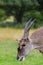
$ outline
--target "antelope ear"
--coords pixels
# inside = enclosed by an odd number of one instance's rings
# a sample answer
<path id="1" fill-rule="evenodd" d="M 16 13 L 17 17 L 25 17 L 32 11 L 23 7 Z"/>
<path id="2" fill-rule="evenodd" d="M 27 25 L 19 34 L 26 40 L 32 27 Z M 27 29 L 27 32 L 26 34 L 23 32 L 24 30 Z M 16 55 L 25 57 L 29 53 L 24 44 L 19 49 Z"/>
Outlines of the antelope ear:
<path id="1" fill-rule="evenodd" d="M 16 39 L 17 42 L 21 41 L 19 40 L 21 39 Z"/>

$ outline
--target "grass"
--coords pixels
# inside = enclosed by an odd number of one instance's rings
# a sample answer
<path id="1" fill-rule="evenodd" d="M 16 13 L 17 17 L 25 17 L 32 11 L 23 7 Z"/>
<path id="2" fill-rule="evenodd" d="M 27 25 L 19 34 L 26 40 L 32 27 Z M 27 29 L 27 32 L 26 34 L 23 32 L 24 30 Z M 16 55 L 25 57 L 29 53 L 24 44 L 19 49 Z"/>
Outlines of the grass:
<path id="1" fill-rule="evenodd" d="M 17 52 L 17 45 L 18 45 L 16 41 L 12 41 L 4 40 L 0 42 L 0 65 L 43 65 L 43 57 L 41 53 L 38 52 L 40 51 L 35 50 L 31 52 L 29 56 L 27 57 L 25 61 L 21 62 L 16 60 Z"/>
<path id="2" fill-rule="evenodd" d="M 15 39 L 14 39 L 15 37 L 13 37 L 13 36 L 17 36 L 17 38 L 20 38 L 22 36 L 23 30 L 20 30 L 20 29 L 10 29 L 10 28 L 6 28 L 4 29 L 4 28 L 0 28 L 0 35 L 1 37 L 0 37 L 0 65 L 43 65 L 43 55 L 41 53 L 40 54 L 38 50 L 34 50 L 30 53 L 30 55 L 26 58 L 26 60 L 22 62 L 16 60 L 16 56 L 17 56 L 17 47 L 18 47 L 18 42 L 17 41 L 15 41 Z M 31 32 L 31 29 L 30 32 Z M 33 30 L 32 31 L 33 32 Z M 18 34 L 20 34 L 18 35 Z M 7 36 L 7 35 L 9 35 Z M 14 35 L 12 36 L 12 35 Z M 17 33 L 17 34 L 16 33 Z M 6 36 L 5 36 L 6 35 Z M 9 36 L 9 37 L 8 37 Z"/>

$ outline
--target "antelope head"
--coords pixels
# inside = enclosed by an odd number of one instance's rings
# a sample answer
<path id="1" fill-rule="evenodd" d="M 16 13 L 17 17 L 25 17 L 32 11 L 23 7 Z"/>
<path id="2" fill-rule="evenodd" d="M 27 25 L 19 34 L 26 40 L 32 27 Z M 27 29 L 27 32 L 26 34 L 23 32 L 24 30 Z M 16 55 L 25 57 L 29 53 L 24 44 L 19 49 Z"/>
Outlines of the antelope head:
<path id="1" fill-rule="evenodd" d="M 29 54 L 32 49 L 32 47 L 30 43 L 29 37 L 28 36 L 28 32 L 31 27 L 31 25 L 35 22 L 35 18 L 33 21 L 32 19 L 32 17 L 26 24 L 24 31 L 24 33 L 21 40 L 20 39 L 18 47 L 17 51 L 18 49 L 17 60 L 23 61 L 21 60 L 24 60 L 27 55 Z"/>

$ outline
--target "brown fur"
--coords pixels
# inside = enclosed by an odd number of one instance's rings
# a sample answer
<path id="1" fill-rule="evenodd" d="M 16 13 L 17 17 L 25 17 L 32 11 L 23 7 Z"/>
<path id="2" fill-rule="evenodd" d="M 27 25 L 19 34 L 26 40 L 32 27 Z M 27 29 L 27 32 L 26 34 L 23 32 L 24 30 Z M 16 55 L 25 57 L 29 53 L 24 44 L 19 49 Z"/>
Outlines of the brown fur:
<path id="1" fill-rule="evenodd" d="M 33 33 L 32 34 L 30 37 L 32 41 L 34 44 L 35 45 L 40 47 L 36 48 L 42 53 L 43 53 L 43 27 L 42 27 L 38 29 Z"/>
<path id="2" fill-rule="evenodd" d="M 43 44 L 43 27 L 42 27 L 38 29 L 33 33 L 32 34 L 30 37 L 32 40 L 34 42 L 38 44 L 39 42 L 39 44 Z"/>

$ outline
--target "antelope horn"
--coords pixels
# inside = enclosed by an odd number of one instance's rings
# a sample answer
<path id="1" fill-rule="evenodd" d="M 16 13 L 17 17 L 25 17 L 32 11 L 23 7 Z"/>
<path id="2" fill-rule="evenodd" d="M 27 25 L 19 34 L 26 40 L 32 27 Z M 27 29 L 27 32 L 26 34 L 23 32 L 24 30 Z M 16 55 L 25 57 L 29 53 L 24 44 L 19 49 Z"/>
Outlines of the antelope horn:
<path id="1" fill-rule="evenodd" d="M 28 25 L 26 31 L 28 32 L 32 25 L 36 20 L 35 18 L 33 21 L 32 20 L 29 26 Z"/>
<path id="2" fill-rule="evenodd" d="M 32 20 L 32 17 L 26 24 L 24 32 L 23 38 L 27 38 L 28 36 L 28 32 L 32 25 L 35 21 L 37 19 Z"/>

